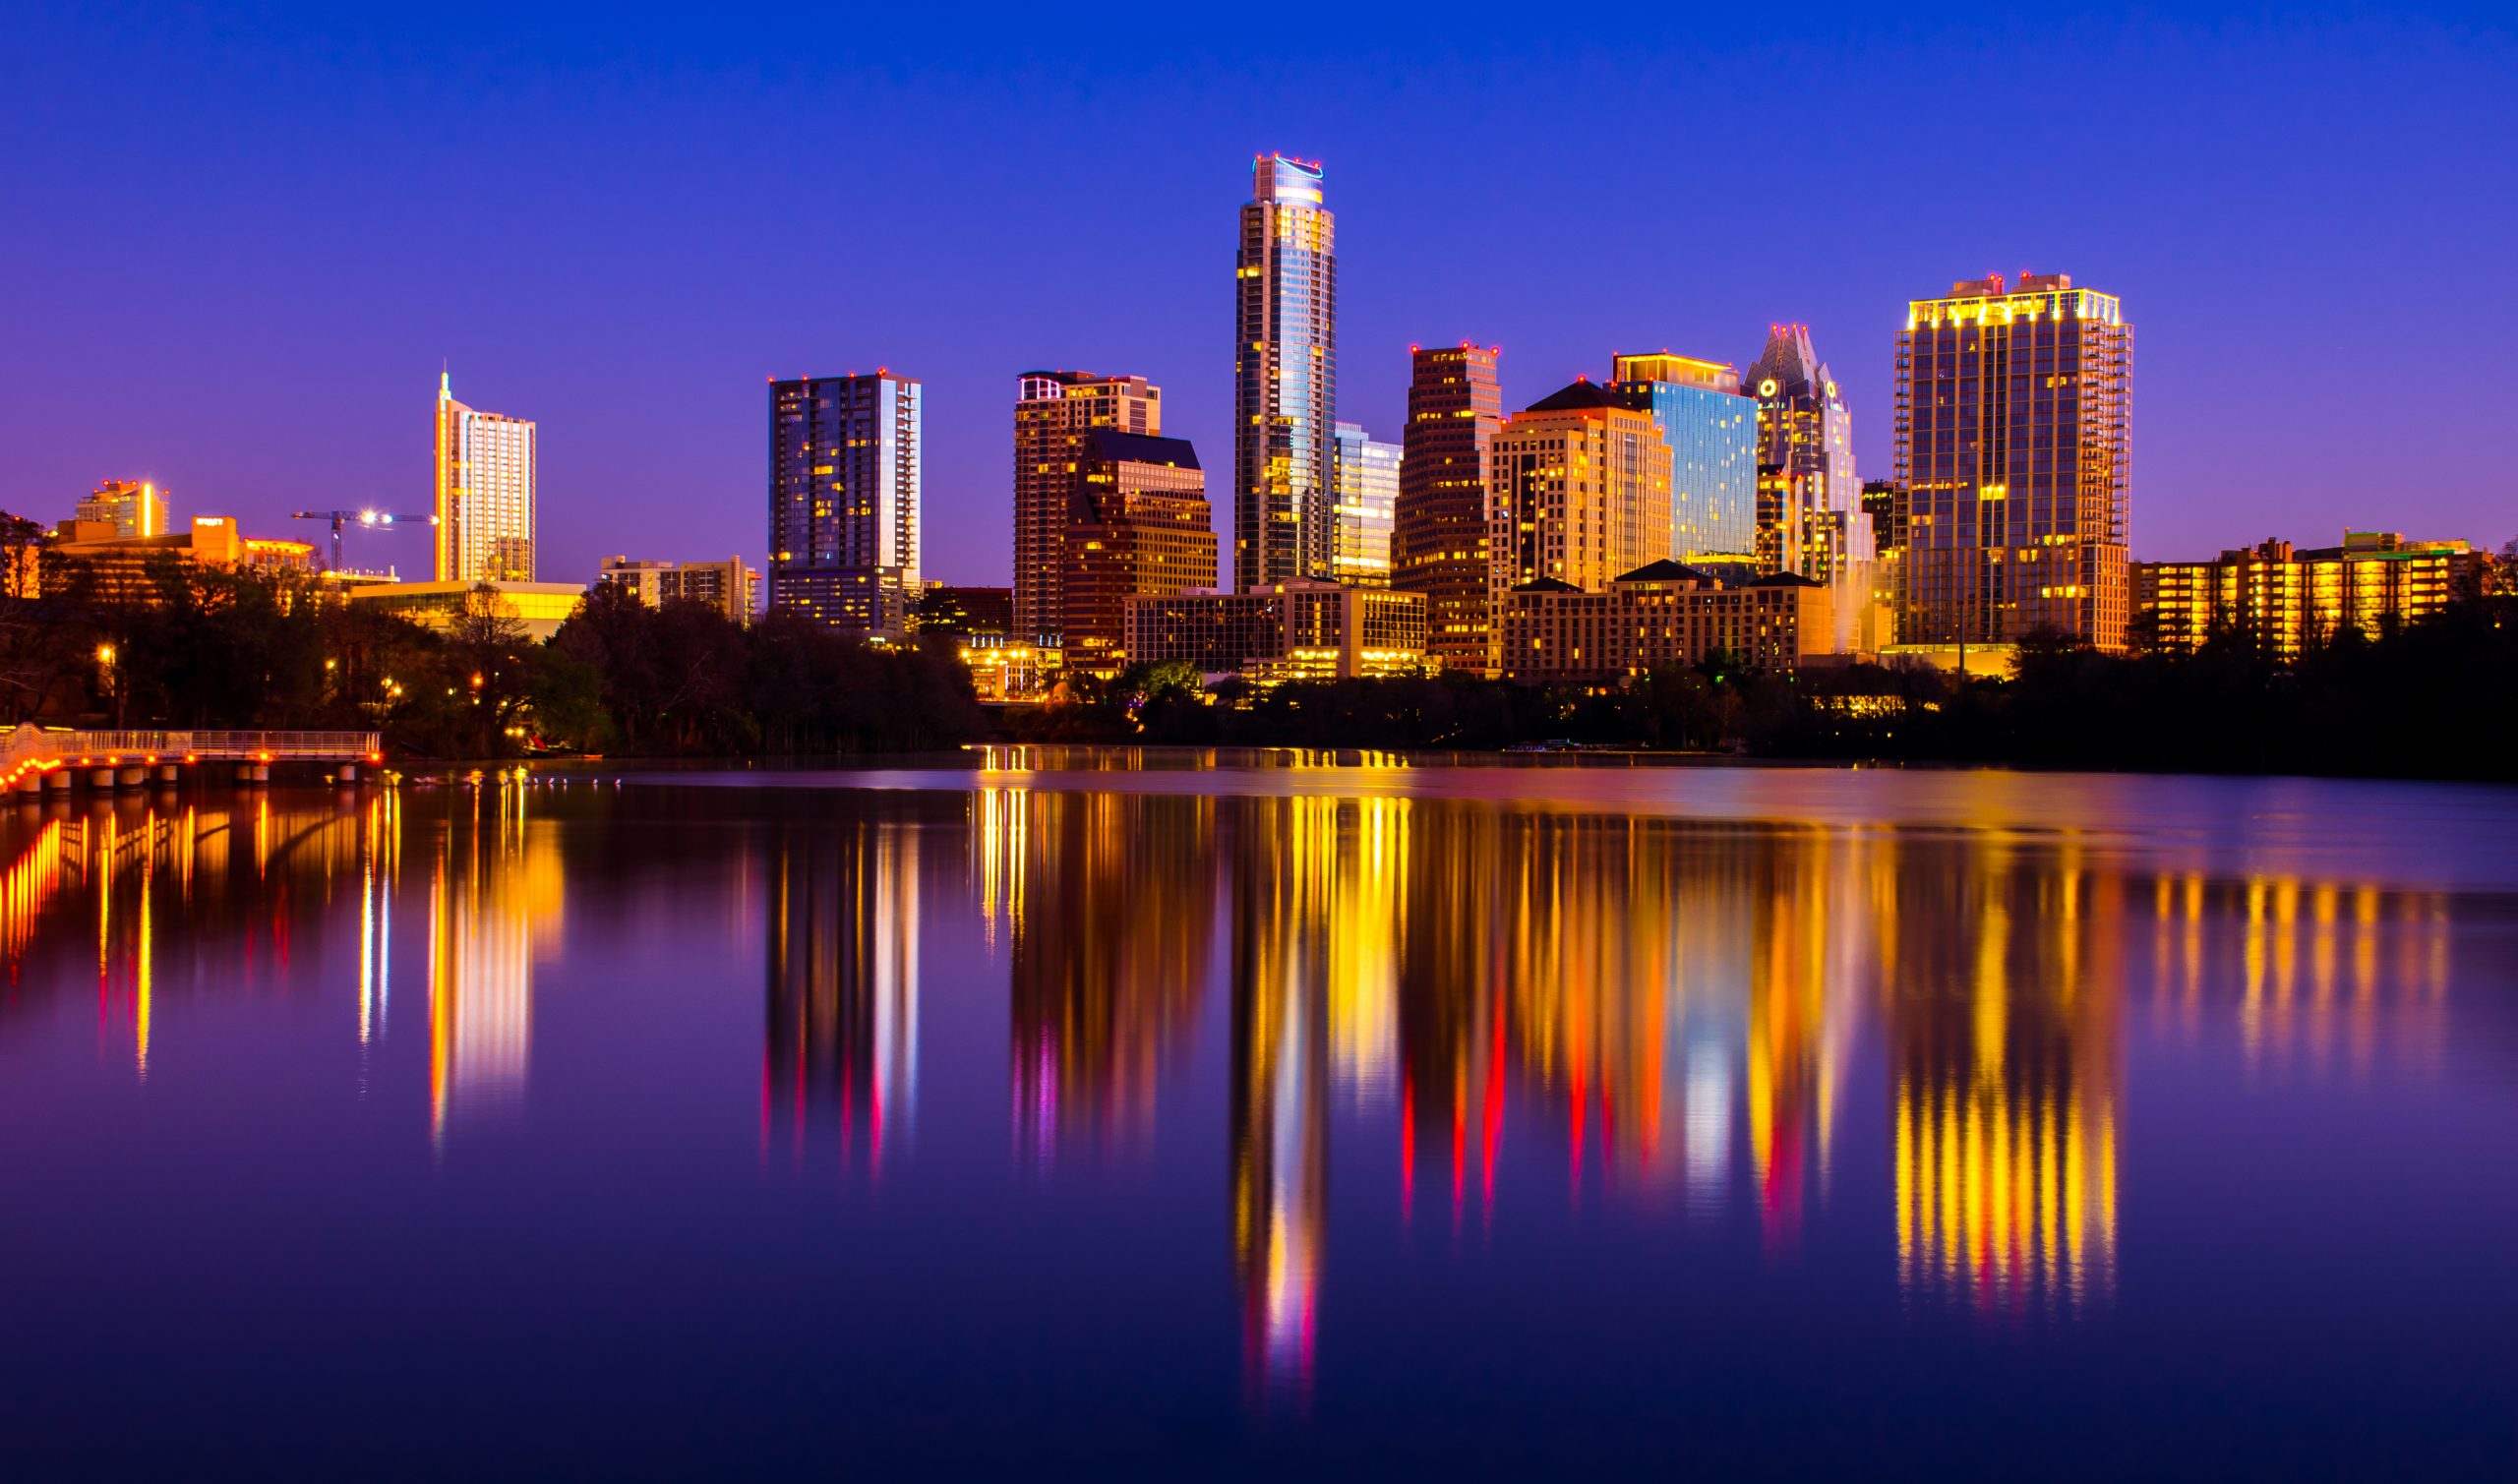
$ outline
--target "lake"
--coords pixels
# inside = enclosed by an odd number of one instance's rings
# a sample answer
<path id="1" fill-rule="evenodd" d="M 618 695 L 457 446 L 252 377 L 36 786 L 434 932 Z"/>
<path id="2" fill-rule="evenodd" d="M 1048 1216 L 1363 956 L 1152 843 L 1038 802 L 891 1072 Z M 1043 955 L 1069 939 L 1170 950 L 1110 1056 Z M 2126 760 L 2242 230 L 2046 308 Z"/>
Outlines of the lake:
<path id="1" fill-rule="evenodd" d="M 836 772 L 589 769 L 385 788 L 189 791 L 1 807 L 0 1417 L 17 1476 L 270 1473 L 323 1476 L 2476 1476 L 2518 1451 L 2518 791 L 2407 784 L 1739 767 L 1421 765 L 1373 755 L 989 751 Z"/>

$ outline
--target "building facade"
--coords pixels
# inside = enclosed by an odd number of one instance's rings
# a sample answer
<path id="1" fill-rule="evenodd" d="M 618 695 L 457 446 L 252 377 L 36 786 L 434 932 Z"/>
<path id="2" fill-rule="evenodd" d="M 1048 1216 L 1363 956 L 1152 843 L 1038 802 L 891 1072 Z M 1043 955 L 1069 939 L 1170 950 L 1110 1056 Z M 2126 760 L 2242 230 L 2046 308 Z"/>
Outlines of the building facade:
<path id="1" fill-rule="evenodd" d="M 758 607 L 758 573 L 739 556 L 720 562 L 690 563 L 630 559 L 626 557 L 604 558 L 598 581 L 629 590 L 650 607 L 660 607 L 669 602 L 698 602 L 716 610 L 738 624 L 749 623 Z"/>
<path id="2" fill-rule="evenodd" d="M 1425 600 L 1417 594 L 1304 580 L 1229 592 L 1210 590 L 1164 596 L 1137 596 L 1126 600 L 1127 654 L 1133 664 L 1183 660 L 1206 672 L 1246 671 L 1271 680 L 1295 677 L 1347 678 L 1407 672 L 1425 665 Z"/>
<path id="3" fill-rule="evenodd" d="M 922 383 L 880 370 L 875 374 L 773 382 L 769 388 L 769 609 L 796 613 L 842 631 L 894 640 L 908 632 L 910 612 L 922 592 L 920 561 L 923 483 Z"/>
<path id="4" fill-rule="evenodd" d="M 1271 153 L 1255 157 L 1253 199 L 1240 208 L 1237 266 L 1234 536 L 1233 580 L 1242 586 L 1331 575 L 1335 549 L 1336 303 L 1334 214 L 1324 207 L 1321 166 Z"/>
<path id="5" fill-rule="evenodd" d="M 80 523 L 108 525 L 120 540 L 162 536 L 170 531 L 168 500 L 152 483 L 107 480 L 75 505 L 75 520 Z"/>
<path id="6" fill-rule="evenodd" d="M 393 615 L 441 631 L 452 629 L 469 615 L 485 610 L 502 620 L 517 623 L 532 641 L 549 640 L 581 604 L 587 588 L 576 584 L 494 580 L 482 582 L 449 580 L 423 583 L 377 583 L 351 587 L 343 593 L 348 603 L 376 612 Z"/>
<path id="7" fill-rule="evenodd" d="M 435 427 L 435 578 L 439 581 L 533 581 L 536 556 L 538 429 L 534 422 L 475 409 L 451 398 L 450 375 L 442 373 Z"/>
<path id="8" fill-rule="evenodd" d="M 2482 594 L 2488 558 L 2460 540 L 2411 542 L 2396 533 L 2347 532 L 2342 546 L 2304 550 L 2274 539 L 2248 549 L 2224 551 L 2214 562 L 2137 564 L 2133 568 L 2135 630 L 2143 645 L 2166 653 L 2191 653 L 2213 636 L 2227 633 L 2286 662 L 2350 630 L 2369 639 L 2436 614 L 2454 602 Z"/>
<path id="9" fill-rule="evenodd" d="M 18 596 L 74 592 L 95 600 L 154 605 L 160 596 L 150 574 L 152 564 L 167 555 L 189 564 L 243 570 L 307 573 L 315 571 L 315 547 L 302 541 L 247 537 L 233 517 L 198 515 L 181 530 L 123 536 L 120 523 L 106 519 L 76 518 L 59 523 L 40 552 L 30 551 L 32 583 L 24 571 L 11 575 Z"/>
<path id="10" fill-rule="evenodd" d="M 1503 421 L 1496 350 L 1463 343 L 1458 346 L 1413 347 L 1398 499 L 1394 513 L 1392 586 L 1426 598 L 1427 650 L 1444 668 L 1482 673 L 1489 655 L 1488 481 L 1492 438 Z"/>
<path id="11" fill-rule="evenodd" d="M 1139 595 L 1163 596 L 1217 585 L 1218 548 L 1199 460 L 1189 441 L 1135 435 L 1102 427 L 1091 432 L 1084 450 L 1082 487 L 1065 533 L 1066 565 L 1062 597 L 1064 665 L 1098 674 L 1114 675 L 1134 657 L 1126 651 L 1126 600 Z"/>
<path id="12" fill-rule="evenodd" d="M 1016 631 L 1013 626 L 1013 592 L 1010 587 L 952 585 L 929 581 L 923 590 L 913 614 L 915 631 L 939 633 L 967 637 L 986 636 L 1001 638 Z"/>
<path id="13" fill-rule="evenodd" d="M 1898 648 L 1930 651 L 2010 645 L 2033 631 L 2055 632 L 2110 652 L 2126 647 L 2131 604 L 2128 545 L 2131 331 L 2116 296 L 2074 286 L 2068 274 L 1959 281 L 1947 297 L 1910 301 L 1907 327 L 1897 335 L 1894 478 L 1908 492 L 1908 538 L 1898 600 Z"/>
<path id="14" fill-rule="evenodd" d="M 1756 557 L 1764 570 L 1793 572 L 1833 583 L 1847 577 L 1849 563 L 1867 559 L 1870 537 L 1862 507 L 1848 413 L 1830 370 L 1816 356 L 1806 325 L 1771 325 L 1768 343 L 1747 377 L 1757 407 L 1758 528 Z"/>
<path id="15" fill-rule="evenodd" d="M 1610 389 L 1580 380 L 1508 419 L 1494 437 L 1490 451 L 1489 609 L 1494 612 L 1513 589 L 1543 579 L 1596 591 L 1621 574 L 1670 556 L 1670 449 L 1654 418 Z M 1497 661 L 1491 641 L 1487 667 L 1493 672 Z"/>
<path id="16" fill-rule="evenodd" d="M 1718 652 L 1736 655 L 1753 668 L 1791 673 L 1815 656 L 1838 654 L 1830 591 L 1820 583 L 1789 573 L 1766 574 L 1736 588 L 1698 568 L 1665 559 L 1624 574 L 1592 592 L 1547 578 L 1522 585 L 1499 600 L 1500 672 L 1508 679 L 1618 682 L 1663 667 L 1694 667 Z"/>
<path id="17" fill-rule="evenodd" d="M 1162 435 L 1161 392 L 1143 378 L 1060 371 L 1035 371 L 1021 375 L 1014 411 L 1014 541 L 1012 632 L 1038 636 L 1061 632 L 1066 625 L 1061 608 L 1066 561 L 1065 532 L 1083 486 L 1086 443 L 1094 429 L 1105 428 L 1152 438 Z"/>
<path id="18" fill-rule="evenodd" d="M 1403 445 L 1375 441 L 1358 425 L 1340 421 L 1334 425 L 1336 530 L 1332 576 L 1336 581 L 1383 588 L 1391 585 L 1393 531 L 1404 453 Z"/>
<path id="19" fill-rule="evenodd" d="M 1612 388 L 1624 404 L 1650 413 L 1671 452 L 1671 553 L 1689 560 L 1746 560 L 1757 550 L 1757 403 L 1741 393 L 1738 372 L 1731 364 L 1662 353 L 1613 356 Z"/>

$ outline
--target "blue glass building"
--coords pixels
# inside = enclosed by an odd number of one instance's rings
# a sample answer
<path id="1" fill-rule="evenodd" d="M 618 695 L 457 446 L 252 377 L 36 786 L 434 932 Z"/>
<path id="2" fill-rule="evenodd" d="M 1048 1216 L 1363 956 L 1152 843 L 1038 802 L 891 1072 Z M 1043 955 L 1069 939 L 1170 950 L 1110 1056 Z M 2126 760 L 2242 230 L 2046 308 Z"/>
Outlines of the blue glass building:
<path id="1" fill-rule="evenodd" d="M 1672 554 L 1680 560 L 1753 558 L 1756 547 L 1757 457 L 1757 400 L 1740 392 L 1738 373 L 1732 365 L 1664 353 L 1614 356 L 1612 389 L 1625 405 L 1651 413 L 1672 452 Z"/>

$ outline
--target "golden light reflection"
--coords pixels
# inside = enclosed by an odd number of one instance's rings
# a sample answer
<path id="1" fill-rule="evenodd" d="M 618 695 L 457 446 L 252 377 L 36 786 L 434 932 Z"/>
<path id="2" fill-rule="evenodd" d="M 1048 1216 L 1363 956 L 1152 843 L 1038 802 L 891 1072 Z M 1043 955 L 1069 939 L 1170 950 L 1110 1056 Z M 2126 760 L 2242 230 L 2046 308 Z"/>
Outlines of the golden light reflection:
<path id="1" fill-rule="evenodd" d="M 767 1026 L 761 1081 L 761 1136 L 764 1155 L 783 1126 L 791 1156 L 801 1164 L 809 1145 L 809 1129 L 826 1103 L 837 1114 L 837 1148 L 843 1164 L 853 1163 L 862 1149 L 869 1176 L 876 1177 L 915 1142 L 920 1065 L 922 840 L 915 820 L 864 819 L 783 833 L 771 846 L 767 965 Z"/>
<path id="2" fill-rule="evenodd" d="M 429 985 L 430 1058 L 430 1130 L 441 1143 L 454 1120 L 505 1114 L 519 1104 L 528 1083 L 533 1023 L 533 974 L 537 951 L 557 948 L 565 894 L 563 867 L 551 830 L 527 820 L 527 790 L 521 781 L 502 776 L 480 782 L 445 823 L 431 876 Z"/>

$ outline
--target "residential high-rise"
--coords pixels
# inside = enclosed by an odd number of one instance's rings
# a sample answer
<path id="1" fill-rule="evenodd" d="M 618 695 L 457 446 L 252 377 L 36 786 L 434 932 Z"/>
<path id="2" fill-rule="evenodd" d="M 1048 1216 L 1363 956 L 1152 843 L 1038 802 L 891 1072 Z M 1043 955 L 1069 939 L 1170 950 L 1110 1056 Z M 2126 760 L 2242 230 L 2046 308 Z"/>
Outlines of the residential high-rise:
<path id="1" fill-rule="evenodd" d="M 538 434 L 535 422 L 475 409 L 451 398 L 450 376 L 443 372 L 436 407 L 435 459 L 435 580 L 440 581 L 533 581 L 535 565 Z"/>
<path id="2" fill-rule="evenodd" d="M 922 383 L 880 370 L 873 374 L 773 382 L 769 388 L 769 610 L 795 612 L 844 631 L 887 638 L 902 637 L 921 591 Z"/>
<path id="3" fill-rule="evenodd" d="M 127 540 L 164 535 L 170 530 L 167 499 L 151 483 L 106 480 L 75 506 L 75 520 L 112 525 L 115 538 Z"/>
<path id="4" fill-rule="evenodd" d="M 1503 418 L 1495 348 L 1477 348 L 1464 341 L 1459 346 L 1413 347 L 1399 494 L 1394 515 L 1392 586 L 1426 596 L 1427 653 L 1445 668 L 1482 672 L 1488 660 L 1488 482 L 1490 443 Z"/>
<path id="5" fill-rule="evenodd" d="M 1393 527 L 1404 452 L 1403 445 L 1375 441 L 1357 424 L 1339 422 L 1334 425 L 1336 510 L 1337 524 L 1332 575 L 1342 583 L 1382 587 L 1391 586 Z"/>
<path id="6" fill-rule="evenodd" d="M 1671 552 L 1689 561 L 1748 560 L 1756 548 L 1757 406 L 1741 392 L 1737 369 L 1731 364 L 1662 353 L 1613 356 L 1613 389 L 1623 404 L 1651 414 L 1671 451 Z"/>
<path id="7" fill-rule="evenodd" d="M 1580 380 L 1508 419 L 1493 437 L 1490 453 L 1489 613 L 1500 614 L 1505 597 L 1516 587 L 1542 579 L 1596 592 L 1620 575 L 1671 556 L 1670 450 L 1655 419 L 1608 388 Z"/>
<path id="8" fill-rule="evenodd" d="M 1081 460 L 1082 483 L 1064 536 L 1066 565 L 1061 603 L 1064 664 L 1071 669 L 1114 675 L 1131 656 L 1124 654 L 1127 598 L 1140 595 L 1166 596 L 1216 583 L 1218 550 L 1198 458 L 1189 441 L 1129 434 L 1110 427 L 1089 432 Z"/>
<path id="9" fill-rule="evenodd" d="M 1323 206 L 1322 167 L 1272 153 L 1254 159 L 1254 198 L 1240 208 L 1237 267 L 1234 537 L 1234 581 L 1241 586 L 1330 576 L 1334 566 L 1336 316 L 1334 214 Z"/>
<path id="10" fill-rule="evenodd" d="M 603 559 L 598 582 L 622 587 L 652 608 L 671 602 L 697 602 L 716 610 L 737 624 L 749 623 L 757 607 L 759 574 L 739 556 L 720 562 L 681 562 L 630 559 L 625 556 Z"/>
<path id="11" fill-rule="evenodd" d="M 1959 281 L 1944 298 L 1910 301 L 1908 325 L 1897 338 L 1894 475 L 1908 493 L 1908 543 L 1896 610 L 1899 646 L 1930 650 L 2011 644 L 2033 632 L 2054 633 L 2109 651 L 2125 648 L 2130 608 L 2128 546 L 2128 452 L 2132 334 L 2116 296 L 2074 287 L 2067 274 Z"/>
<path id="12" fill-rule="evenodd" d="M 1020 377 L 1014 414 L 1014 633 L 1029 638 L 1063 632 L 1066 625 L 1061 606 L 1066 560 L 1064 533 L 1084 482 L 1085 446 L 1091 431 L 1100 427 L 1149 437 L 1162 435 L 1160 390 L 1141 378 L 1059 371 L 1035 371 Z"/>
<path id="13" fill-rule="evenodd" d="M 1806 325 L 1772 325 L 1764 351 L 1747 376 L 1757 403 L 1757 462 L 1759 485 L 1758 562 L 1763 570 L 1794 572 L 1831 583 L 1846 577 L 1852 564 L 1869 559 L 1870 535 L 1861 505 L 1848 413 L 1830 370 L 1816 356 Z"/>

